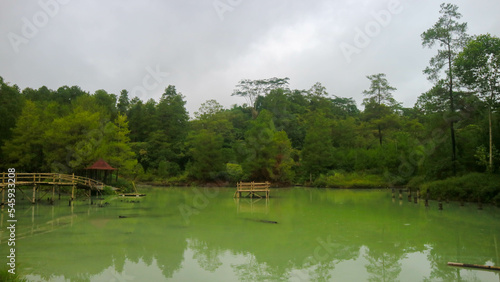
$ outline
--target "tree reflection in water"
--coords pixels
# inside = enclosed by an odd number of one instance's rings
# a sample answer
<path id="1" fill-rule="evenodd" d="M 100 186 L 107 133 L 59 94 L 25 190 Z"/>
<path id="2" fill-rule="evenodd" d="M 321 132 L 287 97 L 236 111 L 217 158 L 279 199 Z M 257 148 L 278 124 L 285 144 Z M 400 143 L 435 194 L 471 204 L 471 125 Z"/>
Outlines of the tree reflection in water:
<path id="1" fill-rule="evenodd" d="M 61 278 L 73 281 L 89 281 L 114 274 L 135 280 L 144 278 L 142 274 L 134 273 L 131 269 L 141 268 L 144 273 L 158 272 L 164 280 L 174 280 L 191 275 L 206 275 L 227 282 L 227 274 L 238 280 L 264 280 L 319 281 L 348 279 L 350 275 L 358 275 L 361 280 L 382 281 L 408 280 L 449 281 L 498 281 L 498 274 L 453 268 L 445 264 L 449 261 L 480 264 L 500 265 L 497 237 L 500 232 L 500 214 L 496 208 L 485 207 L 480 213 L 473 207 L 461 207 L 450 202 L 442 212 L 435 207 L 427 208 L 422 204 L 405 203 L 392 203 L 390 191 L 364 191 L 312 189 L 284 189 L 275 191 L 269 202 L 240 202 L 248 206 L 236 206 L 232 198 L 234 189 L 221 189 L 217 197 L 211 198 L 204 209 L 191 217 L 187 224 L 178 210 L 179 204 L 191 204 L 196 194 L 190 189 L 176 188 L 167 190 L 161 189 L 148 191 L 148 196 L 138 203 L 112 202 L 108 208 L 100 208 L 78 201 L 72 210 L 65 205 L 47 206 L 42 204 L 19 206 L 19 234 L 26 234 L 18 243 L 18 254 L 22 274 L 32 274 L 34 279 L 52 280 Z M 261 220 L 276 220 L 278 224 L 264 224 Z M 68 223 L 58 225 L 58 219 Z M 42 228 L 44 232 L 29 232 Z M 2 250 L 6 241 L 2 236 Z M 417 256 L 419 265 L 413 264 Z M 129 216 L 120 220 L 119 215 Z"/>

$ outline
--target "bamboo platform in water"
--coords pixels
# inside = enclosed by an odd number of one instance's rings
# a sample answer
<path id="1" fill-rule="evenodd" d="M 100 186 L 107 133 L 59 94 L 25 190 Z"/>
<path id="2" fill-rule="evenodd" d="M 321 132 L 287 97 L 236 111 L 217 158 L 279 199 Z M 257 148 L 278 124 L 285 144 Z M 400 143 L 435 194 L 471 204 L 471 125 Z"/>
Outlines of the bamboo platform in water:
<path id="1" fill-rule="evenodd" d="M 242 197 L 242 193 L 248 193 L 245 197 L 251 197 L 249 198 L 257 197 L 261 198 L 266 197 L 264 198 L 269 198 L 270 194 L 270 182 L 265 181 L 267 182 L 260 182 L 262 183 L 254 182 L 238 182 L 237 185 L 237 189 L 234 195 L 234 197 L 238 198 Z"/>

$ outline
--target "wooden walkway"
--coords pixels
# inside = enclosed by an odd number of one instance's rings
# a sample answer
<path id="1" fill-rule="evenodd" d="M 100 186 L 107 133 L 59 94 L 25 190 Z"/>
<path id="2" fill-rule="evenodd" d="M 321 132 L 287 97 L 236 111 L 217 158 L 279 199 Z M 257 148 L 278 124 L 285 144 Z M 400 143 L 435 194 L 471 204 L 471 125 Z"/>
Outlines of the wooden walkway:
<path id="1" fill-rule="evenodd" d="M 52 199 L 54 199 L 55 189 L 58 188 L 58 193 L 61 186 L 68 186 L 72 187 L 71 201 L 75 200 L 75 189 L 83 189 L 89 197 L 92 191 L 102 191 L 104 188 L 104 183 L 85 177 L 64 174 L 50 173 L 15 173 L 15 185 L 17 190 L 21 191 L 24 197 L 28 199 L 30 202 L 35 203 L 36 199 L 36 194 L 38 190 L 43 190 L 42 187 L 47 186 L 52 186 Z M 5 193 L 8 188 L 9 180 L 8 173 L 2 173 L 1 176 L 0 186 L 2 194 L 2 206 L 5 202 Z M 33 195 L 31 198 L 20 188 L 22 186 L 33 186 Z M 46 191 L 45 195 L 50 191 Z"/>
<path id="2" fill-rule="evenodd" d="M 264 182 L 260 183 L 254 182 L 238 182 L 237 185 L 237 189 L 234 195 L 234 197 L 240 198 L 242 195 L 242 193 L 249 193 L 244 197 L 251 197 L 249 198 L 257 197 L 261 198 L 266 197 L 264 198 L 269 198 L 270 192 L 270 182 Z"/>

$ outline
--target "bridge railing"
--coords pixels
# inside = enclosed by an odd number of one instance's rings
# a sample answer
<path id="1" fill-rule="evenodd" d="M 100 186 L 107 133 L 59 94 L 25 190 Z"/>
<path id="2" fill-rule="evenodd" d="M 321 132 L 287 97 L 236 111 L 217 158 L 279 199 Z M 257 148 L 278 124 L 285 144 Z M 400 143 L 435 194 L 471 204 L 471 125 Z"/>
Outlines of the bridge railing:
<path id="1" fill-rule="evenodd" d="M 34 184 L 64 185 L 82 185 L 87 186 L 93 189 L 103 189 L 104 183 L 90 178 L 79 176 L 65 174 L 51 173 L 16 173 L 15 178 L 15 183 L 19 185 Z M 7 186 L 9 180 L 8 173 L 5 172 L 0 174 L 1 179 L 0 184 L 2 186 Z"/>

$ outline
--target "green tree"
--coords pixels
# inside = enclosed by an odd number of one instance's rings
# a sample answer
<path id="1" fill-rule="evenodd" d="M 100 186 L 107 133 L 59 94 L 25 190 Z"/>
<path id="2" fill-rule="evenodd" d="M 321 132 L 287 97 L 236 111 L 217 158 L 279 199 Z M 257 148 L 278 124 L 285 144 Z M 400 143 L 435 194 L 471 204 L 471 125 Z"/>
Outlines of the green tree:
<path id="1" fill-rule="evenodd" d="M 66 86 L 63 86 L 58 88 L 56 92 L 52 94 L 52 99 L 50 99 L 50 101 L 54 101 L 61 105 L 61 106 L 65 105 L 69 105 L 79 97 L 86 95 L 90 95 L 88 93 L 84 91 L 78 86 L 74 86 L 70 87 Z"/>
<path id="2" fill-rule="evenodd" d="M 231 112 L 224 110 L 223 106 L 219 104 L 216 100 L 208 100 L 200 106 L 199 112 L 195 112 L 196 119 L 191 121 L 190 124 L 191 131 L 197 131 L 205 129 L 216 134 L 221 136 L 224 140 L 224 147 L 229 148 L 231 147 L 234 140 L 234 129 L 233 125 L 230 120 L 231 118 Z"/>
<path id="3" fill-rule="evenodd" d="M 480 98 L 485 101 L 488 106 L 489 136 L 489 171 L 493 171 L 493 135 L 492 124 L 493 108 L 498 101 L 497 95 L 500 90 L 500 38 L 488 34 L 478 36 L 469 42 L 465 48 L 459 54 L 454 62 L 455 66 L 455 71 L 462 83 L 478 93 Z"/>
<path id="4" fill-rule="evenodd" d="M 189 131 L 188 122 L 189 117 L 185 107 L 185 103 L 184 96 L 176 91 L 175 86 L 169 84 L 156 107 L 155 116 L 156 123 L 155 130 L 147 135 L 147 151 L 152 165 L 156 168 L 161 160 L 169 162 L 170 167 L 169 172 L 179 172 L 184 169 L 187 161 L 185 149 L 185 143 L 187 135 Z"/>
<path id="5" fill-rule="evenodd" d="M 276 131 L 273 120 L 272 113 L 266 110 L 262 110 L 259 114 L 256 119 L 250 122 L 250 127 L 245 133 L 245 140 L 235 144 L 235 148 L 244 172 L 247 178 L 253 180 L 270 180 L 284 182 L 291 182 L 293 179 L 293 173 L 291 169 L 293 165 L 291 157 L 292 150 L 290 141 L 284 131 Z"/>
<path id="6" fill-rule="evenodd" d="M 245 98 L 249 101 L 249 106 L 255 109 L 255 102 L 258 96 L 262 95 L 263 96 L 267 95 L 271 90 L 281 88 L 286 88 L 288 84 L 289 78 L 280 78 L 272 77 L 274 78 L 254 80 L 246 79 L 241 80 L 236 86 L 236 89 L 233 91 L 232 96 L 240 96 Z"/>
<path id="7" fill-rule="evenodd" d="M 135 97 L 131 101 L 127 116 L 129 121 L 130 137 L 132 142 L 145 142 L 150 134 L 155 131 L 158 130 L 158 126 L 156 110 L 156 103 L 153 99 L 149 99 L 145 104 L 139 98 Z"/>
<path id="8" fill-rule="evenodd" d="M 467 28 L 467 23 L 459 23 L 458 21 L 462 16 L 458 11 L 458 6 L 453 4 L 441 4 L 440 17 L 433 27 L 421 34 L 422 46 L 430 48 L 439 43 L 440 48 L 437 55 L 431 58 L 429 66 L 423 72 L 428 75 L 428 79 L 432 81 L 439 80 L 441 71 L 445 68 L 447 79 L 447 83 L 450 111 L 453 115 L 455 112 L 454 87 L 455 87 L 454 78 L 455 76 L 452 65 L 458 53 L 464 46 L 468 39 L 466 32 Z M 450 127 L 452 154 L 452 165 L 453 173 L 456 174 L 456 142 L 454 125 L 455 120 L 451 118 Z"/>
<path id="9" fill-rule="evenodd" d="M 123 114 L 127 114 L 129 109 L 130 103 L 130 101 L 128 95 L 128 91 L 126 90 L 122 90 L 119 97 L 117 107 L 118 111 Z"/>
<path id="10" fill-rule="evenodd" d="M 116 168 L 120 169 L 120 171 L 126 175 L 130 175 L 133 171 L 137 163 L 136 155 L 132 150 L 130 146 L 130 141 L 127 117 L 119 113 L 114 121 L 115 122 L 107 122 L 103 129 L 103 139 L 100 146 L 96 148 L 95 159 L 103 158 L 111 165 Z"/>
<path id="11" fill-rule="evenodd" d="M 211 117 L 223 111 L 223 106 L 213 99 L 207 101 L 201 105 L 198 112 L 195 112 L 195 117 L 199 119 L 202 119 Z"/>
<path id="12" fill-rule="evenodd" d="M 0 147 L 8 140 L 12 137 L 12 131 L 15 125 L 17 120 L 21 113 L 23 106 L 24 101 L 19 89 L 16 85 L 10 86 L 4 82 L 2 77 L 0 77 L 0 133 Z M 2 155 L 2 151 L 0 149 L 0 156 Z"/>
<path id="13" fill-rule="evenodd" d="M 183 99 L 185 98 L 181 93 L 177 93 L 175 86 L 169 85 L 165 90 L 157 106 L 157 111 L 156 111 L 158 122 L 158 129 L 164 133 L 168 141 L 184 140 L 187 135 L 187 128 L 189 117 L 185 107 L 186 101 Z"/>
<path id="14" fill-rule="evenodd" d="M 108 93 L 104 90 L 100 89 L 95 92 L 94 97 L 97 105 L 101 106 L 104 110 L 105 108 L 105 113 L 109 116 L 111 120 L 114 120 L 117 116 L 117 111 L 118 113 L 116 106 L 117 98 L 115 94 L 110 94 Z"/>
<path id="15" fill-rule="evenodd" d="M 292 157 L 293 149 L 290 141 L 285 131 L 282 130 L 275 133 L 274 135 L 273 142 L 275 145 L 275 162 L 272 170 L 271 177 L 273 181 L 284 183 L 289 183 L 294 180 L 295 176 L 294 168 L 295 162 Z"/>
<path id="16" fill-rule="evenodd" d="M 223 138 L 215 133 L 202 128 L 199 132 L 191 132 L 187 141 L 189 149 L 188 153 L 191 158 L 191 160 L 187 167 L 189 175 L 195 179 L 203 181 L 215 180 L 225 169 L 226 160 L 225 160 L 222 148 L 223 144 Z"/>
<path id="17" fill-rule="evenodd" d="M 304 146 L 301 155 L 301 165 L 304 172 L 308 175 L 311 180 L 319 175 L 328 171 L 332 166 L 334 161 L 332 158 L 333 154 L 333 150 L 330 125 L 330 120 L 328 120 L 322 112 L 312 112 L 308 118 L 307 127 L 307 132 L 305 137 Z"/>
<path id="18" fill-rule="evenodd" d="M 20 116 L 16 123 L 13 133 L 12 139 L 9 139 L 2 148 L 5 156 L 6 163 L 16 168 L 17 170 L 27 172 L 38 172 L 44 161 L 42 140 L 39 136 L 43 136 L 46 127 L 41 116 L 41 110 L 36 106 L 34 102 L 27 100 Z"/>
<path id="19" fill-rule="evenodd" d="M 55 172 L 71 173 L 83 168 L 92 158 L 92 153 L 102 140 L 102 131 L 99 130 L 103 123 L 102 113 L 98 112 L 90 112 L 86 110 L 81 106 L 77 106 L 69 115 L 55 119 L 48 127 L 43 136 L 43 150 L 45 158 L 45 163 L 44 170 Z"/>
<path id="20" fill-rule="evenodd" d="M 363 90 L 363 94 L 369 98 L 364 98 L 365 112 L 364 112 L 366 120 L 370 121 L 376 125 L 378 131 L 379 143 L 381 146 L 383 143 L 383 138 L 382 129 L 387 128 L 390 124 L 394 122 L 394 116 L 391 116 L 393 109 L 397 107 L 398 105 L 391 92 L 397 90 L 396 88 L 391 86 L 382 72 L 378 74 L 366 76 L 371 82 L 369 90 Z"/>
<path id="21" fill-rule="evenodd" d="M 227 163 L 226 166 L 226 171 L 228 175 L 230 181 L 235 182 L 239 182 L 243 176 L 244 173 L 241 165 L 232 163 Z"/>
<path id="22" fill-rule="evenodd" d="M 274 134 L 276 132 L 271 113 L 266 110 L 262 110 L 259 114 L 256 119 L 251 121 L 251 126 L 245 133 L 245 141 L 237 145 L 236 149 L 240 158 L 240 162 L 246 175 L 253 180 L 271 180 L 272 169 L 275 162 L 275 150 L 273 142 Z"/>
<path id="23" fill-rule="evenodd" d="M 366 77 L 370 80 L 370 87 L 368 90 L 364 90 L 363 94 L 369 98 L 365 98 L 364 103 L 374 102 L 379 105 L 385 104 L 387 106 L 394 106 L 398 104 L 394 99 L 392 95 L 393 91 L 397 90 L 396 88 L 391 86 L 386 78 L 386 74 L 382 73 L 377 73 L 379 74 L 370 75 Z"/>

